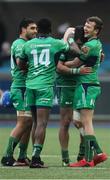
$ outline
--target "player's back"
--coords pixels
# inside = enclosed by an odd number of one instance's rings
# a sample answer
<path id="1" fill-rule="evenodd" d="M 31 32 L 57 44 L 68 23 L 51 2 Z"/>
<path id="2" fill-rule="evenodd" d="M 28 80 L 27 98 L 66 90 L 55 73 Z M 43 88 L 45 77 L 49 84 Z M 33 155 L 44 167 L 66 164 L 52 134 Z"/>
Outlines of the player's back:
<path id="1" fill-rule="evenodd" d="M 62 40 L 57 39 L 50 37 L 41 37 L 30 40 L 26 43 L 24 47 L 24 53 L 28 58 L 28 63 L 29 67 L 28 72 L 26 84 L 28 88 L 43 87 L 46 85 L 51 86 L 53 86 L 55 76 L 56 62 L 58 58 L 58 53 L 59 55 L 61 51 L 65 51 L 69 48 L 67 44 Z"/>

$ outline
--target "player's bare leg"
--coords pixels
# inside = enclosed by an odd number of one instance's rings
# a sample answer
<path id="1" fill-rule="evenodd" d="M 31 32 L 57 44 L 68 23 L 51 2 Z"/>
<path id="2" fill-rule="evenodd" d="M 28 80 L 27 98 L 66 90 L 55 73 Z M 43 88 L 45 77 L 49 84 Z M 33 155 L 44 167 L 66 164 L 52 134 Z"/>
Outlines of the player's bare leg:
<path id="1" fill-rule="evenodd" d="M 78 156 L 77 157 L 77 161 L 79 161 L 83 159 L 84 157 L 85 150 L 84 141 L 84 137 L 85 133 L 82 122 L 81 123 L 80 116 L 80 112 L 75 110 L 73 112 L 73 120 L 74 126 L 78 129 L 80 136 L 80 142 Z"/>
<path id="2" fill-rule="evenodd" d="M 60 108 L 60 117 L 61 115 L 60 123 L 59 138 L 61 148 L 62 160 L 62 164 L 63 166 L 67 166 L 69 163 L 70 162 L 68 149 L 69 139 L 69 127 L 72 120 L 73 111 L 72 108 L 68 107 L 64 107 L 66 108 Z"/>
<path id="3" fill-rule="evenodd" d="M 82 121 L 85 132 L 84 140 L 85 148 L 85 158 L 82 160 L 76 163 L 72 163 L 71 162 L 70 167 L 82 167 L 87 166 L 92 167 L 101 162 L 105 161 L 107 159 L 107 155 L 104 153 L 103 152 L 100 147 L 96 139 L 94 132 L 93 124 L 92 122 L 94 110 L 88 109 L 83 109 L 81 110 L 80 111 L 80 117 Z M 94 154 L 94 153 L 96 153 L 95 157 Z"/>
<path id="4" fill-rule="evenodd" d="M 44 167 L 44 162 L 42 161 L 41 160 L 40 156 L 43 146 L 45 140 L 46 130 L 47 124 L 49 117 L 50 112 L 50 108 L 38 108 L 36 113 L 37 121 L 37 126 L 35 131 L 35 135 L 34 136 L 35 140 L 33 148 L 32 161 L 31 160 L 30 168 L 44 168 L 45 166 Z"/>
<path id="5" fill-rule="evenodd" d="M 30 160 L 27 154 L 27 151 L 30 138 L 30 135 L 32 127 L 32 117 L 30 116 L 28 117 L 26 117 L 28 122 L 30 122 L 30 125 L 29 126 L 23 134 L 21 138 L 19 143 L 19 147 L 20 151 L 19 152 L 19 156 L 16 163 L 13 165 L 20 166 L 29 166 L 30 162 Z"/>
<path id="6" fill-rule="evenodd" d="M 32 124 L 31 137 L 32 141 L 32 145 L 34 145 L 35 139 L 35 133 L 37 125 L 37 119 L 36 121 L 37 117 L 37 115 L 36 111 L 37 113 L 36 106 L 31 106 L 32 120 L 33 121 Z"/>
<path id="7" fill-rule="evenodd" d="M 24 111 L 20 111 L 18 112 L 17 113 L 17 123 L 15 127 L 11 132 L 9 139 L 9 140 L 5 154 L 1 161 L 1 162 L 4 166 L 6 163 L 7 167 L 8 165 L 11 166 L 14 164 L 15 160 L 13 157 L 14 150 L 17 145 L 18 144 L 25 133 L 27 134 L 28 132 L 28 136 L 30 135 L 30 131 L 32 124 L 32 118 L 30 117 L 25 116 L 25 112 Z M 26 154 L 27 150 L 26 147 L 27 149 L 27 144 L 23 145 L 21 148 L 24 152 L 21 154 Z M 28 139 L 25 141 L 29 141 L 29 137 L 25 137 Z M 25 145 L 25 149 L 24 147 Z"/>

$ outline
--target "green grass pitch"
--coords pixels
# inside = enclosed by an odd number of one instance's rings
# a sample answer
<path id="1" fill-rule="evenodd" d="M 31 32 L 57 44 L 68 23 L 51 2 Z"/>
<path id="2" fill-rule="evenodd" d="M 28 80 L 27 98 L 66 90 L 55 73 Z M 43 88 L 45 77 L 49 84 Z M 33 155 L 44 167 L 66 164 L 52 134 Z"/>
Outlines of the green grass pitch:
<path id="1" fill-rule="evenodd" d="M 48 167 L 49 168 L 41 169 L 31 169 L 28 167 L 2 167 L 0 164 L 0 179 L 110 179 L 110 129 L 108 128 L 95 128 L 96 136 L 100 144 L 103 149 L 108 155 L 108 159 L 105 163 L 101 163 L 93 168 L 76 168 L 62 167 L 61 162 L 60 147 L 58 139 L 58 132 L 59 128 L 47 128 L 46 140 L 45 141 L 44 147 L 42 153 L 42 159 Z M 74 128 L 70 127 L 70 140 L 69 147 L 70 157 L 72 161 L 76 161 L 76 158 L 78 150 L 79 140 L 79 136 L 78 131 Z M 0 159 L 2 157 L 7 144 L 9 135 L 11 130 L 11 128 L 0 128 Z M 32 148 L 32 145 L 30 141 L 28 150 L 28 154 L 31 159 Z M 15 153 L 15 158 L 17 158 L 18 151 L 18 147 L 17 146 Z"/>

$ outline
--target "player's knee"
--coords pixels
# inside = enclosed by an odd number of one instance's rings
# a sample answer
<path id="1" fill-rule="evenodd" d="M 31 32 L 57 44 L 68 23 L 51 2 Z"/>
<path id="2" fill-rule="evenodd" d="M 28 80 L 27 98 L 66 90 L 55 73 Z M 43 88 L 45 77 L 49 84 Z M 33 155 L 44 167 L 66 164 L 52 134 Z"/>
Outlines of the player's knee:
<path id="1" fill-rule="evenodd" d="M 37 123 L 37 127 L 40 131 L 40 129 L 46 129 L 47 125 L 47 121 L 41 121 L 43 122 L 39 122 Z"/>
<path id="2" fill-rule="evenodd" d="M 29 128 L 28 127 L 30 128 L 32 125 L 32 116 L 30 111 L 17 111 L 17 114 L 18 124 L 22 126 L 23 127 Z"/>
<path id="3" fill-rule="evenodd" d="M 69 128 L 71 121 L 67 120 L 63 121 L 62 120 L 61 127 L 61 128 L 67 131 Z"/>

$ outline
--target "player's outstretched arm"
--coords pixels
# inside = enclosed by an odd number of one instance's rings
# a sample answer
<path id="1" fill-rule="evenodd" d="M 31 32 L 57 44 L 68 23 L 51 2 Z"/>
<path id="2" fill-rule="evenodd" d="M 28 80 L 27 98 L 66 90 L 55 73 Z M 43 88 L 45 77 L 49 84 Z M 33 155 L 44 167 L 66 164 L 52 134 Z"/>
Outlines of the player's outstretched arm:
<path id="1" fill-rule="evenodd" d="M 64 64 L 69 67 L 73 68 L 80 67 L 83 63 L 84 62 L 80 61 L 81 60 L 77 57 L 75 58 L 71 61 L 66 61 Z"/>

